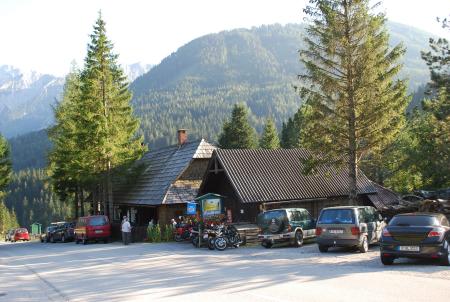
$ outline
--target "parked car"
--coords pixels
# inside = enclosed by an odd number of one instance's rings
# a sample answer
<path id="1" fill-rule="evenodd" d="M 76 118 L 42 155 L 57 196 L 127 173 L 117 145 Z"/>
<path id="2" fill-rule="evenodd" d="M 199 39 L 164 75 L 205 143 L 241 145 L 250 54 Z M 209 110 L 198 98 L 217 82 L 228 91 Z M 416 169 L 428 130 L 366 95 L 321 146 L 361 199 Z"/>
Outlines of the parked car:
<path id="1" fill-rule="evenodd" d="M 51 223 L 46 229 L 44 233 L 40 235 L 40 241 L 43 242 L 47 242 L 48 244 L 50 236 L 48 235 L 57 227 L 57 223 Z"/>
<path id="2" fill-rule="evenodd" d="M 101 215 L 97 215 L 93 216 L 89 216 L 83 217 L 78 218 L 75 229 L 75 241 L 77 244 L 81 242 L 85 244 L 89 241 L 102 241 L 106 243 L 110 240 L 111 234 L 111 225 L 109 221 L 107 216 Z"/>
<path id="3" fill-rule="evenodd" d="M 368 206 L 346 206 L 342 207 L 335 207 L 325 208 L 321 210 L 317 224 L 316 231 L 317 238 L 316 239 L 320 252 L 327 252 L 330 247 L 357 247 L 361 253 L 367 252 L 370 244 L 378 242 L 381 237 L 382 230 L 386 225 L 382 217 L 375 208 Z"/>
<path id="4" fill-rule="evenodd" d="M 25 241 L 30 241 L 30 237 L 27 229 L 25 228 L 17 228 L 14 233 L 12 241 L 15 242 L 20 240 Z"/>
<path id="5" fill-rule="evenodd" d="M 13 241 L 13 237 L 15 232 L 15 229 L 9 229 L 5 235 L 5 241 Z"/>
<path id="6" fill-rule="evenodd" d="M 450 227 L 448 219 L 443 214 L 431 213 L 409 213 L 407 214 L 401 214 L 394 216 L 382 233 L 380 245 L 380 252 L 381 262 L 385 265 L 391 265 L 396 258 L 427 258 L 440 260 L 441 264 L 446 266 L 450 266 Z"/>
<path id="7" fill-rule="evenodd" d="M 305 239 L 313 238 L 316 236 L 315 231 L 316 222 L 315 220 L 306 209 L 300 208 L 289 208 L 285 209 L 278 209 L 266 211 L 257 215 L 257 223 L 260 230 L 258 237 L 263 247 L 270 248 L 274 243 L 281 242 L 288 242 L 297 247 L 302 246 Z"/>
<path id="8" fill-rule="evenodd" d="M 64 242 L 73 241 L 75 237 L 74 236 L 75 223 L 71 222 L 61 222 L 63 223 L 59 223 L 48 232 L 48 241 L 53 243 L 57 241 L 60 241 L 64 243 Z"/>

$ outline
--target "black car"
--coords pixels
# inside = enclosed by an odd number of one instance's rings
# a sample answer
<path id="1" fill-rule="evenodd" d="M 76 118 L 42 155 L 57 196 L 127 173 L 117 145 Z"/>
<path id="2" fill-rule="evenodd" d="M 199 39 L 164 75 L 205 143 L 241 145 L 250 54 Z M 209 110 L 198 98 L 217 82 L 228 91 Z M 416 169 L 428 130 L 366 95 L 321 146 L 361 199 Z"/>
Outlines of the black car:
<path id="1" fill-rule="evenodd" d="M 54 228 L 50 230 L 47 236 L 48 236 L 48 241 L 52 243 L 59 241 L 64 242 L 73 241 L 75 237 L 74 236 L 75 223 L 71 222 L 66 222 L 62 223 L 58 223 L 58 225 Z"/>
<path id="2" fill-rule="evenodd" d="M 381 262 L 385 265 L 391 265 L 396 258 L 427 258 L 440 260 L 441 264 L 448 266 L 450 265 L 450 228 L 448 219 L 443 214 L 431 213 L 409 213 L 407 214 L 401 214 L 394 216 L 382 233 L 382 237 L 380 243 Z"/>

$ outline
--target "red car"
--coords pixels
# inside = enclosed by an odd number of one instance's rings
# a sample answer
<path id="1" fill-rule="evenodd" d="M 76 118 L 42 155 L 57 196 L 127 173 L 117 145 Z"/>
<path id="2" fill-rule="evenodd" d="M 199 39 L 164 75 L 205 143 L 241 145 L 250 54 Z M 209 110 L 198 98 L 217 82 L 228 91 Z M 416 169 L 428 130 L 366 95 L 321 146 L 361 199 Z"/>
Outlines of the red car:
<path id="1" fill-rule="evenodd" d="M 107 216 L 101 215 L 97 215 L 93 216 L 89 216 L 83 217 L 78 218 L 75 229 L 75 241 L 77 244 L 81 242 L 85 244 L 89 241 L 102 241 L 106 243 L 110 240 L 111 234 L 111 225 L 109 221 Z"/>
<path id="2" fill-rule="evenodd" d="M 27 229 L 25 228 L 19 228 L 17 229 L 16 229 L 12 238 L 12 241 L 15 242 L 20 240 L 25 241 L 30 241 L 30 237 Z"/>

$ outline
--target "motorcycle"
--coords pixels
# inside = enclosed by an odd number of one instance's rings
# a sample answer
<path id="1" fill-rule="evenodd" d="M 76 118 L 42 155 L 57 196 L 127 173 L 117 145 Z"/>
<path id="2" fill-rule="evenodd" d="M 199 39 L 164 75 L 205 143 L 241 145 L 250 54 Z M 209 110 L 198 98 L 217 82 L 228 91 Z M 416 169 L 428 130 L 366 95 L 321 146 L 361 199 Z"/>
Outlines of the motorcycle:
<path id="1" fill-rule="evenodd" d="M 231 225 L 226 225 L 228 226 L 222 226 L 219 230 L 219 232 L 214 240 L 214 246 L 216 250 L 222 251 L 226 249 L 227 247 L 231 247 L 238 248 L 242 241 L 241 241 L 239 233 L 235 227 Z"/>
<path id="2" fill-rule="evenodd" d="M 191 234 L 192 226 L 188 224 L 181 224 L 177 226 L 175 230 L 175 241 L 178 242 L 184 241 L 187 240 L 191 240 Z"/>

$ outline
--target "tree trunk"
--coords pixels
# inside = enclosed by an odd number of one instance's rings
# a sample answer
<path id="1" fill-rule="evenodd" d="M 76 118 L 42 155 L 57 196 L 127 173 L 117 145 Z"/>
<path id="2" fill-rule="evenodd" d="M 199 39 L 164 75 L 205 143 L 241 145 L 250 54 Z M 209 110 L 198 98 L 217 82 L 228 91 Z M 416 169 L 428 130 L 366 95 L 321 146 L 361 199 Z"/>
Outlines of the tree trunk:
<path id="1" fill-rule="evenodd" d="M 348 8 L 350 4 L 344 0 L 344 5 L 346 20 L 345 28 L 346 32 L 346 39 L 348 44 L 346 48 L 347 82 L 348 112 L 347 111 L 348 127 L 348 157 L 349 179 L 349 197 L 351 205 L 355 205 L 357 200 L 357 162 L 356 129 L 356 108 L 354 90 L 353 58 L 352 53 L 353 52 L 351 39 L 349 14 L 349 10 Z"/>
<path id="2" fill-rule="evenodd" d="M 114 212 L 113 207 L 114 209 L 113 200 L 112 179 L 111 178 L 111 163 L 109 160 L 108 162 L 107 177 L 108 195 L 109 213 L 109 217 L 110 221 L 112 221 L 114 217 L 113 216 Z"/>
<path id="3" fill-rule="evenodd" d="M 104 179 L 101 188 L 102 195 L 103 213 L 105 215 L 107 215 L 107 192 L 106 194 L 107 188 L 107 183 L 106 179 Z"/>
<path id="4" fill-rule="evenodd" d="M 78 206 L 79 198 L 78 191 L 78 187 L 76 187 L 75 191 L 74 208 L 74 215 L 76 219 L 79 217 L 78 214 Z"/>
<path id="5" fill-rule="evenodd" d="M 79 194 L 81 202 L 80 212 L 80 216 L 83 217 L 85 216 L 84 205 L 85 207 L 84 202 L 84 195 L 83 188 L 80 187 L 80 192 Z"/>

